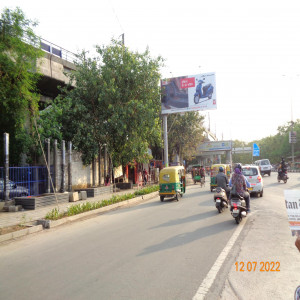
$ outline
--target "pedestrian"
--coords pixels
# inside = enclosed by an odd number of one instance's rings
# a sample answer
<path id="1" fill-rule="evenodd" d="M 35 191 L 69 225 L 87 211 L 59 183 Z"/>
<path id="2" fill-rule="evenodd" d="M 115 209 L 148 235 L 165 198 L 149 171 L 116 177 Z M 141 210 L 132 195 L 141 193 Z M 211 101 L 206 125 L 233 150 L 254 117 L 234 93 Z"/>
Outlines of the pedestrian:
<path id="1" fill-rule="evenodd" d="M 105 184 L 107 187 L 110 183 L 110 177 L 108 173 L 105 180 Z"/>
<path id="2" fill-rule="evenodd" d="M 205 170 L 203 166 L 201 164 L 200 169 L 200 174 L 201 178 L 204 178 L 204 183 L 205 181 Z"/>
<path id="3" fill-rule="evenodd" d="M 148 174 L 145 168 L 143 171 L 143 175 L 144 185 L 148 184 L 147 183 L 147 178 Z"/>

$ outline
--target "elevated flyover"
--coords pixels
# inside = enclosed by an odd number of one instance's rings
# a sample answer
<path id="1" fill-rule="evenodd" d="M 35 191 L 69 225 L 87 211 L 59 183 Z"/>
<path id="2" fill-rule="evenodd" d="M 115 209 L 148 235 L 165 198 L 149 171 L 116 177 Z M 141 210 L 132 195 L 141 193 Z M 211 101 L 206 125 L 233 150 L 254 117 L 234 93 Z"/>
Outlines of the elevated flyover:
<path id="1" fill-rule="evenodd" d="M 65 75 L 75 70 L 76 68 L 74 61 L 76 61 L 76 56 L 75 54 L 48 41 L 41 39 L 41 46 L 44 53 L 44 57 L 40 58 L 37 63 L 39 70 L 42 75 L 38 83 L 38 89 L 41 96 L 41 102 L 47 103 L 53 100 L 60 93 L 59 86 L 64 86 L 69 83 L 69 78 Z"/>

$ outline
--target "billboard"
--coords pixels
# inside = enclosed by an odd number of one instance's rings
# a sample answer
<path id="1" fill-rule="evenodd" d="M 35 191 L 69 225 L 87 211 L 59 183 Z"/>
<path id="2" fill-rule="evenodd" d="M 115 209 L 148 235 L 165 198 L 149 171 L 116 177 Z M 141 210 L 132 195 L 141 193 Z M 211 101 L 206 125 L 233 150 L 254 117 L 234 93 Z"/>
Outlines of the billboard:
<path id="1" fill-rule="evenodd" d="M 185 76 L 166 79 L 161 81 L 162 98 L 161 100 L 162 114 L 168 114 L 182 112 L 202 110 L 211 110 L 217 108 L 216 97 L 216 92 L 215 73 L 204 73 L 202 74 Z"/>
<path id="2" fill-rule="evenodd" d="M 202 152 L 207 151 L 228 151 L 232 149 L 232 141 L 211 141 L 209 142 L 205 142 L 200 145 L 198 149 L 198 150 Z"/>
<path id="3" fill-rule="evenodd" d="M 296 143 L 297 141 L 297 132 L 295 131 L 290 131 L 289 134 L 289 143 Z"/>
<path id="4" fill-rule="evenodd" d="M 296 230 L 299 237 L 300 235 L 300 190 L 284 190 L 284 194 L 286 209 L 287 209 L 288 219 L 290 227 L 292 234 L 294 234 Z"/>

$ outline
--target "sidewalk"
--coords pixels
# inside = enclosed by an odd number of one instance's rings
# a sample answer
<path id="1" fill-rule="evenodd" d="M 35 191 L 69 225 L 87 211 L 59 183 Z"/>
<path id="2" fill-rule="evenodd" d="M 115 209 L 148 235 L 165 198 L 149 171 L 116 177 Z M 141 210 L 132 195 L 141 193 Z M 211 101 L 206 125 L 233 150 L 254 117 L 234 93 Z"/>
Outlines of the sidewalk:
<path id="1" fill-rule="evenodd" d="M 247 222 L 242 232 L 237 241 L 235 248 L 226 260 L 229 271 L 224 287 L 219 299 L 228 299 L 232 300 L 243 299 L 294 299 L 294 294 L 297 287 L 300 286 L 300 254 L 298 250 L 295 246 L 296 237 L 291 235 L 289 227 L 283 193 L 281 192 L 271 198 L 254 198 L 251 201 L 251 214 L 247 218 Z M 215 299 L 208 294 L 206 299 Z M 255 271 L 253 267 L 257 263 Z M 241 270 L 244 263 L 244 271 Z"/>
<path id="2" fill-rule="evenodd" d="M 50 212 L 52 209 L 57 208 L 57 205 L 51 205 L 44 207 L 33 210 L 26 210 L 18 212 L 0 212 L 0 228 L 27 223 L 30 223 L 39 219 L 45 218 L 46 214 Z M 95 197 L 90 197 L 85 200 L 81 200 L 76 202 L 60 203 L 59 206 L 60 211 L 66 211 L 69 206 L 81 203 L 89 202 L 91 203 L 110 199 L 114 195 L 118 195 L 134 193 L 139 188 L 135 187 L 132 189 L 122 190 L 118 192 L 112 193 L 104 193 L 99 195 Z M 193 184 L 190 174 L 187 174 L 187 185 Z"/>
<path id="3" fill-rule="evenodd" d="M 34 210 L 27 210 L 16 212 L 0 212 L 0 228 L 21 224 L 28 223 L 41 219 L 45 218 L 46 214 L 50 212 L 52 209 L 57 208 L 57 205 L 49 205 L 49 206 L 38 208 Z M 104 193 L 99 195 L 95 197 L 90 197 L 85 200 L 75 201 L 77 202 L 59 203 L 59 211 L 66 211 L 69 206 L 89 202 L 91 203 L 110 199 L 114 195 L 118 195 L 127 194 L 135 192 L 137 188 L 132 189 L 128 189 L 113 193 Z"/>

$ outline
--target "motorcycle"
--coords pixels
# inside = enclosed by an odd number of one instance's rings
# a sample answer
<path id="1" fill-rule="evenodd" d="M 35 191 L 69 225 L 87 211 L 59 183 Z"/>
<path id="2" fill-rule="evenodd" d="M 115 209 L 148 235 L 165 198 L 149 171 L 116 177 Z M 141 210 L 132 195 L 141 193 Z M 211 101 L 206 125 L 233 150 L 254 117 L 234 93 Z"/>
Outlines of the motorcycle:
<path id="1" fill-rule="evenodd" d="M 287 183 L 288 175 L 287 177 L 287 172 L 286 170 L 284 171 L 279 170 L 278 173 L 277 179 L 280 184 L 281 179 L 284 183 Z"/>
<path id="2" fill-rule="evenodd" d="M 204 81 L 200 79 L 198 82 L 196 89 L 196 93 L 194 95 L 194 103 L 197 104 L 198 104 L 201 98 L 206 98 L 211 99 L 212 97 L 213 92 L 214 88 L 210 83 L 202 87 Z"/>
<path id="3" fill-rule="evenodd" d="M 226 192 L 223 188 L 219 187 L 217 187 L 215 192 L 214 197 L 215 205 L 217 209 L 219 212 L 220 213 L 226 209 L 224 208 L 228 208 L 228 201 L 227 197 Z"/>
<path id="4" fill-rule="evenodd" d="M 241 196 L 237 194 L 232 194 L 231 199 L 231 207 L 230 209 L 231 213 L 237 224 L 239 224 L 243 218 L 247 216 L 247 212 L 246 203 L 245 199 Z"/>

